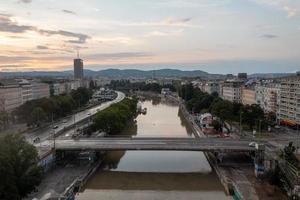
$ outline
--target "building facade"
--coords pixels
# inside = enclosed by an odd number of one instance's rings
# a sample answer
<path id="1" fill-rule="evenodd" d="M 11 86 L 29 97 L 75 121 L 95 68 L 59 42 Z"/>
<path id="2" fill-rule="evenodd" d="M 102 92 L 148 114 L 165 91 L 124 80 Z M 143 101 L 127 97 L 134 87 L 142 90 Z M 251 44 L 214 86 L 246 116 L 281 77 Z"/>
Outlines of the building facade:
<path id="1" fill-rule="evenodd" d="M 10 113 L 11 112 L 22 104 L 22 90 L 18 83 L 14 80 L 1 80 L 0 83 L 0 111 L 2 112 L 6 112 Z"/>
<path id="2" fill-rule="evenodd" d="M 203 88 L 205 93 L 206 92 L 209 94 L 215 93 L 219 94 L 220 90 L 220 86 L 218 82 L 209 82 L 205 83 L 205 84 Z"/>
<path id="3" fill-rule="evenodd" d="M 241 103 L 242 101 L 242 91 L 241 87 L 243 83 L 239 81 L 225 81 L 223 84 L 222 90 L 222 94 L 221 97 L 225 100 L 227 100 L 233 102 Z"/>
<path id="4" fill-rule="evenodd" d="M 83 60 L 79 58 L 75 58 L 77 59 L 74 59 L 74 79 L 80 79 L 80 80 L 84 78 L 83 67 Z"/>
<path id="5" fill-rule="evenodd" d="M 255 89 L 251 87 L 247 88 L 248 87 L 242 87 L 242 104 L 247 105 L 257 104 L 256 103 L 256 94 Z"/>
<path id="6" fill-rule="evenodd" d="M 49 84 L 38 82 L 31 82 L 32 88 L 32 99 L 38 99 L 46 97 L 50 97 L 50 88 Z"/>
<path id="7" fill-rule="evenodd" d="M 279 95 L 279 86 L 278 84 L 268 83 L 270 84 L 262 85 L 260 84 L 255 87 L 256 101 L 259 106 L 265 111 L 263 112 L 272 112 L 276 113 L 278 109 Z"/>
<path id="8" fill-rule="evenodd" d="M 288 77 L 283 79 L 281 79 L 279 91 L 280 91 L 279 100 L 279 106 L 278 110 L 277 115 L 278 120 L 282 123 L 295 126 L 296 124 L 300 125 L 300 76 L 296 76 L 292 77 Z"/>

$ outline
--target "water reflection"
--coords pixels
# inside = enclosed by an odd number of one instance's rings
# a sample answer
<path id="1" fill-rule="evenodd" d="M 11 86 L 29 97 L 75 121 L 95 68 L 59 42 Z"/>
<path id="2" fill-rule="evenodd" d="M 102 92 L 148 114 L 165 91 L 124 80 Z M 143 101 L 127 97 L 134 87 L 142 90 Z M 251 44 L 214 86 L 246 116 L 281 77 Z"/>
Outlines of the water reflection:
<path id="1" fill-rule="evenodd" d="M 174 151 L 112 151 L 107 153 L 103 165 L 93 177 L 89 180 L 83 193 L 79 195 L 80 199 L 97 199 L 97 197 L 107 197 L 103 191 L 110 191 L 115 197 L 110 199 L 148 199 L 138 197 L 134 198 L 131 194 L 123 190 L 135 191 L 134 195 L 141 195 L 136 191 L 145 190 L 155 191 L 149 199 L 166 199 L 160 191 L 188 191 L 185 195 L 191 196 L 193 195 L 190 191 L 197 191 L 197 198 L 214 199 L 215 196 L 219 199 L 227 199 L 222 187 L 216 176 L 202 152 Z M 147 108 L 147 115 L 139 115 L 134 123 L 129 124 L 128 128 L 120 134 L 133 137 L 193 137 L 192 131 L 185 119 L 177 104 L 173 102 L 170 102 L 163 98 L 148 98 L 143 102 L 142 106 Z"/>

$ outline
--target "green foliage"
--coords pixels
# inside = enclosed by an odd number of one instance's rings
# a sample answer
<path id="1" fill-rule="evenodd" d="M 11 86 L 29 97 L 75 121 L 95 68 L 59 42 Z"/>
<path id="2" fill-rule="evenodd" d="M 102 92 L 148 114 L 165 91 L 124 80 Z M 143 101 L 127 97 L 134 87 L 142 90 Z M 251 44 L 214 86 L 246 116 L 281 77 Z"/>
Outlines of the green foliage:
<path id="1" fill-rule="evenodd" d="M 264 113 L 262 109 L 258 105 L 252 104 L 254 105 L 246 105 L 241 108 L 242 114 L 242 120 L 243 124 L 247 124 L 248 125 L 251 130 L 255 124 L 256 124 L 257 120 L 264 120 Z"/>
<path id="2" fill-rule="evenodd" d="M 73 90 L 71 93 L 71 95 L 74 100 L 77 104 L 78 106 L 82 106 L 86 104 L 92 96 L 93 95 L 92 91 L 86 88 L 81 87 L 76 90 Z"/>
<path id="3" fill-rule="evenodd" d="M 97 113 L 92 126 L 94 130 L 104 131 L 108 134 L 116 134 L 122 131 L 126 126 L 129 120 L 134 118 L 136 116 L 137 104 L 137 99 L 132 99 L 126 98 L 120 102 L 113 105 Z"/>
<path id="4" fill-rule="evenodd" d="M 179 87 L 178 92 L 179 96 L 186 100 L 186 106 L 189 111 L 197 113 L 210 112 L 214 115 L 220 118 L 222 125 L 226 121 L 232 121 L 239 122 L 242 116 L 242 123 L 252 129 L 255 124 L 259 124 L 256 122 L 260 121 L 261 125 L 261 128 L 267 128 L 267 124 L 265 118 L 263 110 L 257 105 L 244 105 L 240 103 L 232 102 L 225 100 L 221 99 L 216 93 L 210 95 L 199 90 L 199 88 L 194 88 L 192 84 L 186 84 Z"/>
<path id="5" fill-rule="evenodd" d="M 293 142 L 289 142 L 289 144 L 288 145 L 284 147 L 283 152 L 282 151 L 285 160 L 294 166 L 298 168 L 299 168 L 299 162 L 295 155 L 296 148 L 297 147 L 293 146 Z"/>
<path id="6" fill-rule="evenodd" d="M 51 121 L 53 116 L 53 119 L 57 119 L 65 116 L 69 114 L 80 106 L 84 106 L 88 102 L 92 95 L 92 91 L 88 89 L 84 88 L 78 88 L 77 90 L 73 90 L 70 95 L 63 95 L 53 96 L 49 98 L 43 98 L 35 100 L 29 101 L 19 107 L 13 114 L 17 116 L 19 120 L 24 120 L 29 126 L 36 125 L 40 124 L 42 122 Z"/>
<path id="7" fill-rule="evenodd" d="M 32 191 L 40 183 L 42 175 L 42 168 L 38 166 L 38 154 L 34 146 L 26 142 L 24 138 L 19 135 L 14 135 L 10 134 L 0 136 L 0 199 L 13 199 L 18 200 L 25 196 Z"/>
<path id="8" fill-rule="evenodd" d="M 4 112 L 0 112 L 0 129 L 3 128 L 5 128 L 9 123 L 10 116 L 9 115 L 7 112 L 3 111 Z"/>
<path id="9" fill-rule="evenodd" d="M 221 132 L 222 130 L 222 125 L 219 121 L 215 120 L 212 122 L 212 125 L 216 131 Z"/>

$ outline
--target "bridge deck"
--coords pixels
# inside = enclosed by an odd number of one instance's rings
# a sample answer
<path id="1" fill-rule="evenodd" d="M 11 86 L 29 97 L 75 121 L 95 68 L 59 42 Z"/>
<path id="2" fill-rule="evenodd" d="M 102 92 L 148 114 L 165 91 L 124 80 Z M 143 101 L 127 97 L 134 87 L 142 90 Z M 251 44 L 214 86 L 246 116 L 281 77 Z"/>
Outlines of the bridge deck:
<path id="1" fill-rule="evenodd" d="M 99 138 L 95 139 L 66 140 L 56 140 L 56 150 L 164 150 L 197 151 L 207 151 L 240 152 L 248 152 L 255 151 L 255 147 L 250 147 L 249 144 L 250 140 L 238 140 L 215 138 Z"/>

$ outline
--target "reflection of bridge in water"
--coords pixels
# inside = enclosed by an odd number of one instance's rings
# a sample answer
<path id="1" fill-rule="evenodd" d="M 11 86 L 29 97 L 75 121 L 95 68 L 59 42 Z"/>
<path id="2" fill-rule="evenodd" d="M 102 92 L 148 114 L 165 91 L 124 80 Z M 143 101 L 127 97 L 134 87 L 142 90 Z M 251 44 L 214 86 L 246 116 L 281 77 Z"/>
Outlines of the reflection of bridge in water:
<path id="1" fill-rule="evenodd" d="M 237 140 L 217 138 L 128 138 L 125 137 L 121 138 L 92 138 L 88 139 L 68 140 L 56 140 L 55 149 L 64 151 L 93 150 L 97 151 L 108 150 L 162 150 L 185 151 L 191 151 L 220 152 L 253 152 L 257 150 L 254 146 L 249 146 L 250 140 Z"/>

